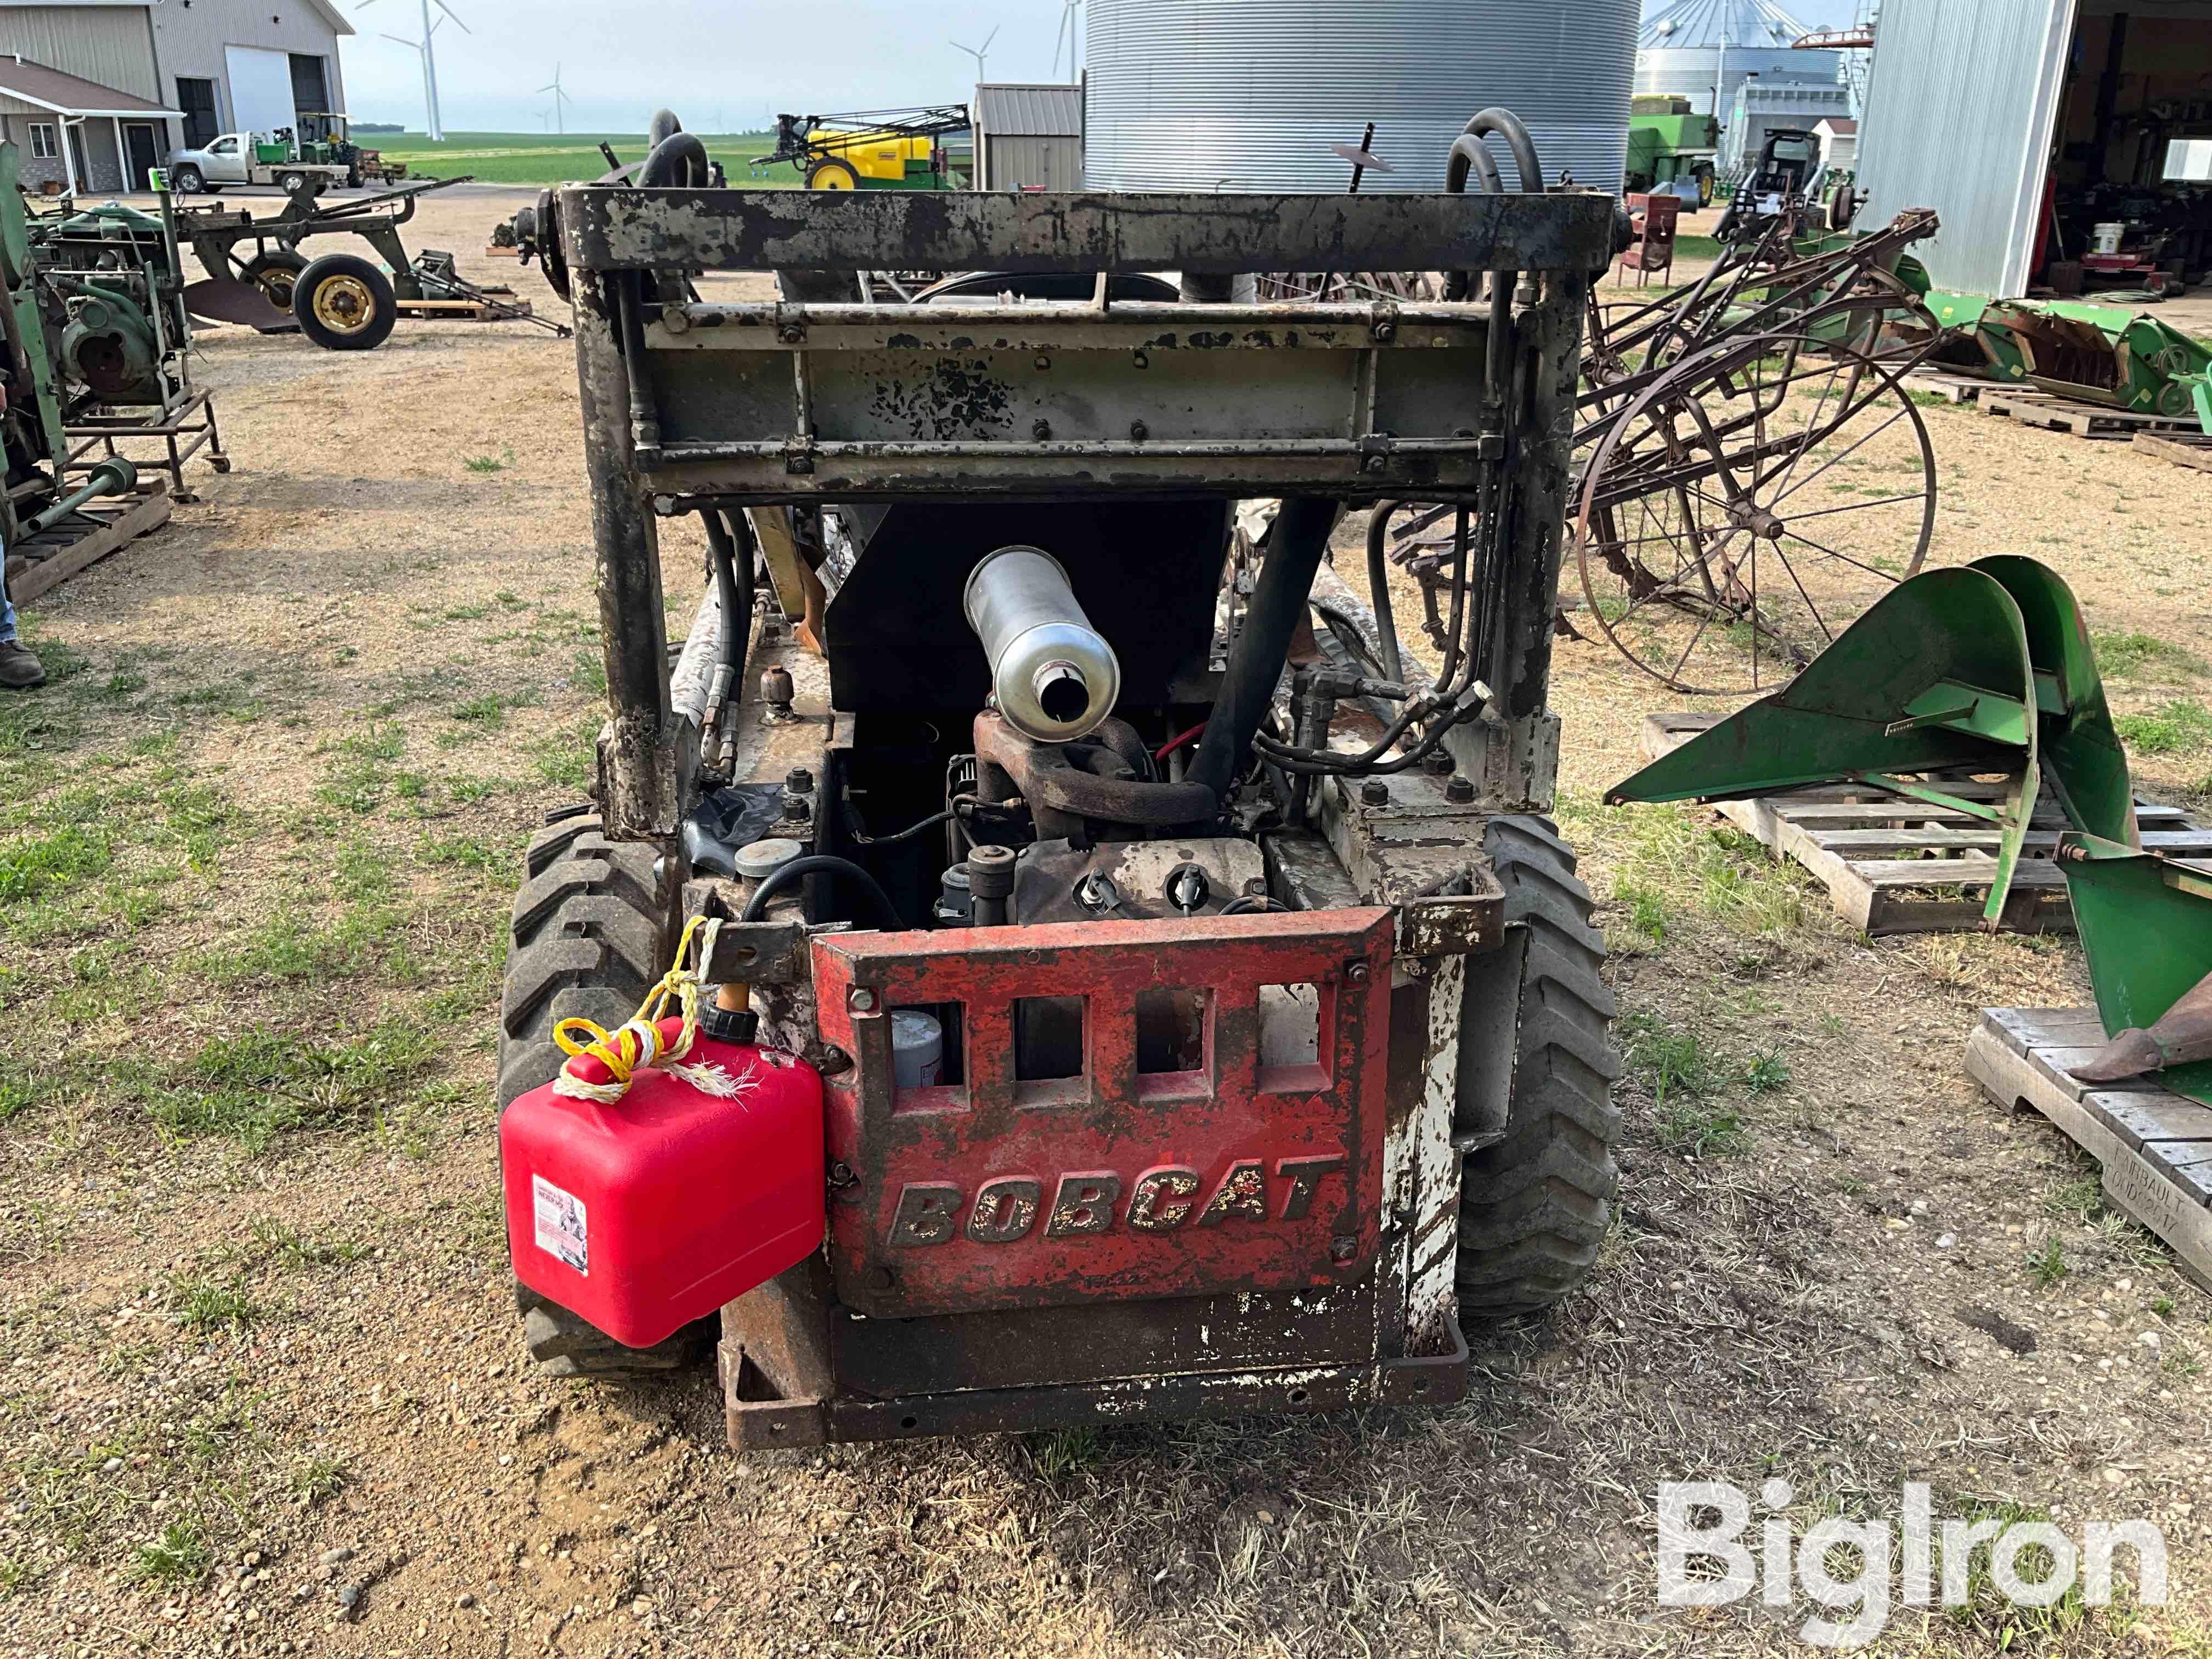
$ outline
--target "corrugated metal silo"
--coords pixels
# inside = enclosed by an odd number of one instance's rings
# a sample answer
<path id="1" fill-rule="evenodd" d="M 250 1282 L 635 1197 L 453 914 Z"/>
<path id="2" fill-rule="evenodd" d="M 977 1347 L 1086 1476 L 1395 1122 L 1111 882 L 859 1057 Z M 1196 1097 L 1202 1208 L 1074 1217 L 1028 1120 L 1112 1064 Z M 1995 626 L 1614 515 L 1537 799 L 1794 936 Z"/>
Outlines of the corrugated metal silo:
<path id="1" fill-rule="evenodd" d="M 1687 99 L 1697 113 L 1713 113 L 1717 81 L 1721 85 L 1720 118 L 1728 120 L 1745 79 L 1755 76 L 1763 88 L 1777 82 L 1834 84 L 1840 78 L 1841 58 L 1834 52 L 1794 51 L 1791 43 L 1809 30 L 1771 0 L 1679 0 L 1644 23 L 1638 37 L 1633 90 L 1638 95 L 1668 94 Z"/>
<path id="2" fill-rule="evenodd" d="M 1367 176 L 1362 190 L 1427 191 L 1440 188 L 1451 143 L 1480 109 L 1501 104 L 1529 125 L 1550 182 L 1568 170 L 1580 184 L 1620 188 L 1638 0 L 1088 0 L 1085 185 L 1107 190 L 1336 191 L 1346 188 L 1350 169 L 1330 146 L 1359 141 L 1367 121 L 1377 124 L 1374 150 L 1396 171 Z M 1503 143 L 1492 143 L 1509 190 L 1518 185 Z"/>

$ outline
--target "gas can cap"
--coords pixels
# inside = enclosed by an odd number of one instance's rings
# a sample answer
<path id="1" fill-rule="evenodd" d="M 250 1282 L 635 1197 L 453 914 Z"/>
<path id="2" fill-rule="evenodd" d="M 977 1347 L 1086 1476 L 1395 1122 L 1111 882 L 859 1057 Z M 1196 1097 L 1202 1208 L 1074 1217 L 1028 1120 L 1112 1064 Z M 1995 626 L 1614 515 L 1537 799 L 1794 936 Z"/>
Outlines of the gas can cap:
<path id="1" fill-rule="evenodd" d="M 735 869 L 740 878 L 757 881 L 765 879 L 777 870 L 805 855 L 805 848 L 799 841 L 783 837 L 772 837 L 754 842 L 738 850 L 734 860 Z"/>

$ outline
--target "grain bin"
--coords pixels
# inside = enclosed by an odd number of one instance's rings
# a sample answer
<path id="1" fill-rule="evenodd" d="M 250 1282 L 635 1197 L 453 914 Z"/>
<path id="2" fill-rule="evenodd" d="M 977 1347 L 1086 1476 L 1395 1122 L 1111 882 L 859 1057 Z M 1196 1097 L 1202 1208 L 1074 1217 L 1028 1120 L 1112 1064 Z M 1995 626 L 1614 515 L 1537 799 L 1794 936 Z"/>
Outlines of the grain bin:
<path id="1" fill-rule="evenodd" d="M 1578 182 L 1618 190 L 1622 180 L 1638 0 L 1088 0 L 1085 186 L 1115 191 L 1338 191 L 1347 186 L 1349 168 L 1331 146 L 1360 141 L 1366 122 L 1377 125 L 1374 149 L 1396 171 L 1366 176 L 1362 190 L 1432 191 L 1440 186 L 1451 141 L 1480 108 L 1502 104 L 1528 124 L 1551 180 L 1570 170 Z M 1512 166 L 1497 145 L 1509 188 L 1516 186 Z"/>
<path id="2" fill-rule="evenodd" d="M 1842 59 L 1837 52 L 1794 50 L 1793 42 L 1808 33 L 1807 26 L 1770 0 L 1678 0 L 1642 24 L 1633 70 L 1636 95 L 1671 95 L 1687 99 L 1694 113 L 1717 113 L 1724 124 L 1732 118 L 1739 91 L 1747 79 L 1756 79 L 1762 92 L 1781 82 L 1834 87 L 1840 79 Z M 1819 114 L 1850 115 L 1847 106 Z M 1714 106 L 1717 84 L 1721 95 L 1717 111 Z"/>

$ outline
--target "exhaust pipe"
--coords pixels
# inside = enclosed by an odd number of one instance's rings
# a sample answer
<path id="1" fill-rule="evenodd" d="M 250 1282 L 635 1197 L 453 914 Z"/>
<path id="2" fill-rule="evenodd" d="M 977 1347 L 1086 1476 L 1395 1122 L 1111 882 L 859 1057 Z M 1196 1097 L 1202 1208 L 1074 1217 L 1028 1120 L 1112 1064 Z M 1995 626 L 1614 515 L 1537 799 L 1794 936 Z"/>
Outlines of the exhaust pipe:
<path id="1" fill-rule="evenodd" d="M 1009 546 L 990 554 L 974 568 L 964 586 L 965 617 L 983 646 L 992 672 L 994 703 L 1015 730 L 1040 743 L 1067 743 L 1089 735 L 1112 714 L 1118 700 L 1121 678 L 1118 660 L 1109 644 L 1091 626 L 1059 562 L 1033 546 Z"/>

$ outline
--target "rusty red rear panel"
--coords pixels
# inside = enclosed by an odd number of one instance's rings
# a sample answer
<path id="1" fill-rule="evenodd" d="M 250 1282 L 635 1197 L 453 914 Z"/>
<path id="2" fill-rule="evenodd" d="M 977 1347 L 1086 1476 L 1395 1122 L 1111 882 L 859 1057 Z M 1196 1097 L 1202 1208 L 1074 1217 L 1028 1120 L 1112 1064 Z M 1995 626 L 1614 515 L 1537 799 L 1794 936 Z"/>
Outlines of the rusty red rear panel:
<path id="1" fill-rule="evenodd" d="M 1354 1283 L 1380 1249 L 1392 913 L 1370 908 L 1231 918 L 819 937 L 812 947 L 822 1036 L 852 1056 L 852 1067 L 828 1079 L 832 1267 L 837 1299 L 853 1310 L 890 1317 Z M 889 1014 L 894 1008 L 960 1004 L 964 1084 L 901 1091 L 895 1087 Z M 1084 1000 L 1081 1075 L 1036 1081 L 1015 1077 L 1014 1004 L 1023 997 Z M 1139 1073 L 1135 1005 L 1141 992 L 1204 990 L 1202 1064 L 1183 1072 Z M 1262 1066 L 1260 1039 L 1262 988 L 1311 985 L 1319 990 L 1318 1045 L 1314 1064 Z"/>

